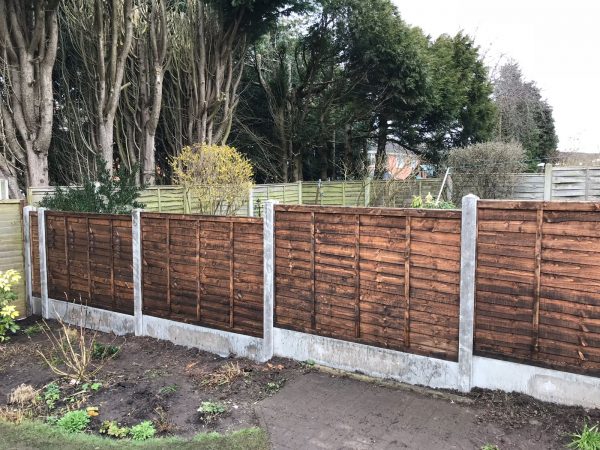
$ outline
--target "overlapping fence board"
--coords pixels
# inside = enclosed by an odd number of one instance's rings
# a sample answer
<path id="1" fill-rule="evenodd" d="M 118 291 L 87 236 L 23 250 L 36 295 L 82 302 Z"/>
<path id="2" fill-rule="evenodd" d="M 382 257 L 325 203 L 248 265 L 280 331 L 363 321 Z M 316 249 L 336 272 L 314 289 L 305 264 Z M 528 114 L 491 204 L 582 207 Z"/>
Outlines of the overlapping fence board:
<path id="1" fill-rule="evenodd" d="M 143 308 L 144 314 L 257 336 L 262 336 L 263 314 L 263 231 L 261 219 L 253 218 L 155 214 L 142 212 L 143 290 Z"/>
<path id="2" fill-rule="evenodd" d="M 25 284 L 24 263 L 22 241 L 23 230 L 22 221 L 22 214 L 23 202 L 16 200 L 0 200 L 0 271 L 15 270 L 21 275 L 21 279 L 13 289 L 17 295 L 17 299 L 14 304 L 21 315 L 21 317 L 25 316 L 26 311 L 25 304 Z"/>
<path id="3" fill-rule="evenodd" d="M 46 233 L 48 284 L 48 294 L 50 298 L 80 303 L 98 308 L 107 309 L 133 315 L 133 285 L 132 262 L 131 217 L 126 215 L 111 215 L 46 211 Z"/>
<path id="4" fill-rule="evenodd" d="M 596 375 L 600 374 L 600 204 L 555 202 L 505 202 L 481 201 L 479 205 L 479 225 L 477 266 L 475 348 L 477 353 L 487 356 L 513 359 L 560 369 Z"/>
<path id="5" fill-rule="evenodd" d="M 345 208 L 297 206 L 277 206 L 275 210 L 275 324 L 279 327 L 451 360 L 457 360 L 458 346 L 459 277 L 460 263 L 460 213 L 456 211 L 437 211 L 370 208 Z"/>

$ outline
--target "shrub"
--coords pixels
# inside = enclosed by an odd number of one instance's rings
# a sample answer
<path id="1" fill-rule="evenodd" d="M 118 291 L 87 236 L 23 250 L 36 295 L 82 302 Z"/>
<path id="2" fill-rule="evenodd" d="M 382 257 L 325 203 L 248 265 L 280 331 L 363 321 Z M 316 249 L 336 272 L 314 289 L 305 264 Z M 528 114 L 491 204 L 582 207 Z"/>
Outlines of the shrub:
<path id="1" fill-rule="evenodd" d="M 137 185 L 136 180 L 138 168 L 134 167 L 130 173 L 124 166 L 118 169 L 116 176 L 111 176 L 104 161 L 100 158 L 96 162 L 98 169 L 96 182 L 89 178 L 84 179 L 83 186 L 62 188 L 57 186 L 55 191 L 46 195 L 39 204 L 39 206 L 61 211 L 95 212 L 99 213 L 122 214 L 130 213 L 133 208 L 144 208 L 143 204 L 137 202 L 140 192 L 145 187 Z"/>
<path id="2" fill-rule="evenodd" d="M 70 433 L 80 432 L 85 430 L 90 422 L 90 418 L 88 414 L 85 410 L 69 411 L 60 419 L 56 423 L 56 425 Z"/>
<path id="3" fill-rule="evenodd" d="M 458 203 L 464 195 L 471 193 L 475 194 L 484 199 L 509 198 L 513 193 L 515 182 L 515 175 L 525 169 L 525 153 L 520 143 L 486 142 L 452 150 L 449 154 L 447 164 L 451 169 L 454 201 Z"/>
<path id="4" fill-rule="evenodd" d="M 155 436 L 156 431 L 151 421 L 144 421 L 139 424 L 132 427 L 131 426 L 130 433 L 132 440 L 141 441 L 146 440 L 151 438 Z"/>
<path id="5" fill-rule="evenodd" d="M 196 144 L 183 148 L 178 156 L 172 159 L 173 177 L 175 182 L 183 186 L 187 196 L 191 195 L 198 204 L 197 208 L 203 214 L 213 215 L 217 214 L 232 215 L 247 201 L 249 192 L 252 186 L 253 169 L 250 161 L 241 154 L 234 148 L 226 146 Z"/>
<path id="6" fill-rule="evenodd" d="M 20 328 L 15 321 L 19 314 L 15 306 L 11 304 L 17 299 L 17 295 L 12 289 L 21 279 L 20 274 L 16 271 L 11 269 L 4 272 L 0 272 L 0 343 L 10 339 L 7 333 L 15 333 Z"/>
<path id="7" fill-rule="evenodd" d="M 454 203 L 442 200 L 438 201 L 434 200 L 433 196 L 429 192 L 424 200 L 421 196 L 414 196 L 411 205 L 412 208 L 438 209 L 454 209 L 457 207 Z"/>
<path id="8" fill-rule="evenodd" d="M 93 346 L 95 342 L 95 334 L 90 338 L 86 337 L 85 326 L 85 314 L 81 313 L 80 324 L 76 327 L 71 327 L 59 318 L 57 319 L 60 325 L 59 329 L 56 333 L 49 327 L 45 327 L 45 332 L 51 345 L 51 350 L 47 352 L 40 350 L 37 351 L 52 371 L 59 376 L 80 381 L 91 381 L 100 370 L 103 362 L 95 365 L 92 364 L 93 350 Z"/>

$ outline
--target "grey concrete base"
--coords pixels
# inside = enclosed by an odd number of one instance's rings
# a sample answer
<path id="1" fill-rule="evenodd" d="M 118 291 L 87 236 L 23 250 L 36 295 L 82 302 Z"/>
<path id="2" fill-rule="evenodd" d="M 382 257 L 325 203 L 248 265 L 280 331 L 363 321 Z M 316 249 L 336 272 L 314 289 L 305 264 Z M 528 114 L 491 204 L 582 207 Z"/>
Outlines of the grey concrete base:
<path id="1" fill-rule="evenodd" d="M 189 324 L 182 323 L 150 316 L 143 315 L 143 335 L 172 342 L 179 345 L 196 348 L 223 356 L 227 356 L 231 354 L 256 360 L 262 360 L 263 351 L 263 339 Z"/>
<path id="2" fill-rule="evenodd" d="M 59 318 L 66 323 L 79 326 L 82 325 L 87 328 L 103 332 L 121 335 L 132 334 L 134 331 L 134 316 L 91 307 L 90 307 L 53 299 L 48 299 L 48 314 L 46 318 L 51 319 L 55 319 Z M 41 313 L 42 307 L 40 298 L 33 298 L 33 309 L 36 314 Z"/>
<path id="3" fill-rule="evenodd" d="M 502 390 L 508 392 L 517 392 L 529 395 L 540 400 L 566 405 L 576 405 L 591 408 L 600 408 L 600 378 L 586 376 L 494 359 L 474 356 L 473 361 L 473 387 Z"/>
<path id="4" fill-rule="evenodd" d="M 411 384 L 428 386 L 435 388 L 445 388 L 456 389 L 458 385 L 458 363 L 380 348 L 277 328 L 274 328 L 274 355 L 294 359 L 300 361 L 312 360 L 321 365 L 352 372 L 356 371 L 371 376 L 390 379 Z"/>
<path id="5" fill-rule="evenodd" d="M 31 315 L 32 314 L 41 316 L 42 314 L 42 301 L 40 297 L 36 297 L 32 296 L 30 300 Z"/>

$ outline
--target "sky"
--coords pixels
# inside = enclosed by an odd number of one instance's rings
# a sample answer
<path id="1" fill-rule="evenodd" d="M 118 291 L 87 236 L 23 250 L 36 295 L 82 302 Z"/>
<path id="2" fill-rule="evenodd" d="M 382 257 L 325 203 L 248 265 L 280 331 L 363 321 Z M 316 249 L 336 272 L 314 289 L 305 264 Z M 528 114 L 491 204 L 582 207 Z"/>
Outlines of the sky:
<path id="1" fill-rule="evenodd" d="M 462 30 L 474 38 L 485 57 L 486 63 L 492 68 L 502 61 L 513 60 L 519 64 L 526 79 L 534 81 L 553 108 L 556 128 L 559 139 L 559 151 L 600 152 L 600 87 L 600 25 L 600 2 L 596 0 L 503 0 L 499 1 L 479 0 L 393 0 L 406 23 L 419 27 L 433 38 L 445 33 L 453 35 Z"/>

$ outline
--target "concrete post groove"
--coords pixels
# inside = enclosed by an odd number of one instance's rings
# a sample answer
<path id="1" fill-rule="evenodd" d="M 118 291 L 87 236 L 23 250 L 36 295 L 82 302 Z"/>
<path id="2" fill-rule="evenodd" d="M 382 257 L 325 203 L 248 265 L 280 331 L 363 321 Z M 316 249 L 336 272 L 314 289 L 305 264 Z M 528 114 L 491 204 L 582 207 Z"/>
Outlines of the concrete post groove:
<path id="1" fill-rule="evenodd" d="M 274 301 L 274 268 L 275 246 L 274 233 L 275 217 L 274 206 L 279 202 L 272 200 L 267 200 L 264 205 L 263 226 L 263 350 L 261 358 L 264 361 L 270 360 L 273 356 L 273 323 Z"/>
<path id="2" fill-rule="evenodd" d="M 141 209 L 134 209 L 132 212 L 132 237 L 133 279 L 134 301 L 134 325 L 135 335 L 139 336 L 143 335 L 143 313 L 142 280 L 142 253 L 141 230 Z"/>
<path id="3" fill-rule="evenodd" d="M 45 217 L 46 208 L 38 208 L 38 231 L 40 270 L 40 288 L 42 316 L 47 320 L 50 316 L 48 293 L 47 264 L 46 241 L 46 222 Z"/>
<path id="4" fill-rule="evenodd" d="M 458 387 L 461 392 L 469 392 L 472 386 L 474 321 L 475 301 L 476 251 L 477 235 L 477 196 L 470 194 L 462 198 L 461 245 L 460 304 L 459 329 L 459 351 L 458 360 L 459 366 Z"/>
<path id="5" fill-rule="evenodd" d="M 26 289 L 26 306 L 28 315 L 34 314 L 33 295 L 32 261 L 31 254 L 31 237 L 30 218 L 30 214 L 35 208 L 32 206 L 25 206 L 23 209 L 23 221 L 24 267 L 24 273 Z"/>

